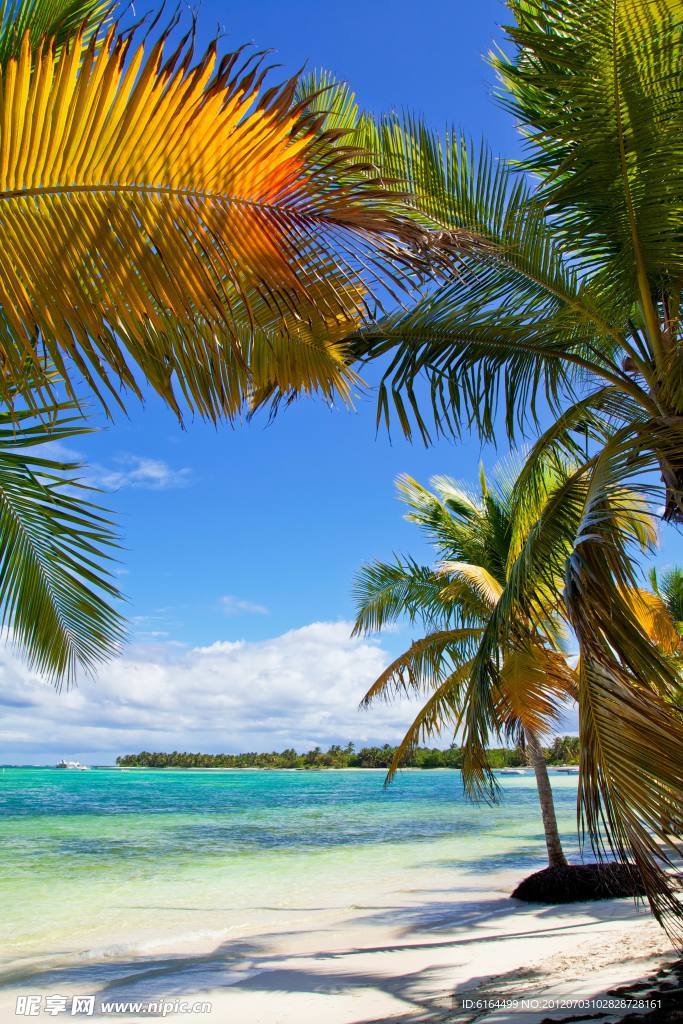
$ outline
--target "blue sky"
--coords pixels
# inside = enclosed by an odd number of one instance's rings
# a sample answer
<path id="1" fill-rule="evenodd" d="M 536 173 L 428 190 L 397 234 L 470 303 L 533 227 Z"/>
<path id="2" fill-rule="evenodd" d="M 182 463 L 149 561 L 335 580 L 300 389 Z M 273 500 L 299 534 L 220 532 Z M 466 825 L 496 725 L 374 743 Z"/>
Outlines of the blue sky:
<path id="1" fill-rule="evenodd" d="M 334 619 L 351 615 L 350 587 L 354 569 L 365 559 L 417 544 L 416 532 L 403 522 L 393 494 L 393 478 L 403 470 L 425 481 L 436 471 L 476 479 L 480 450 L 476 440 L 459 445 L 443 443 L 430 451 L 375 432 L 375 409 L 371 394 L 352 413 L 303 402 L 268 427 L 265 417 L 252 424 L 218 430 L 196 421 L 182 431 L 160 402 L 150 399 L 144 410 L 131 404 L 129 422 L 119 417 L 112 427 L 78 447 L 91 462 L 121 473 L 122 484 L 110 503 L 120 514 L 129 574 L 121 579 L 140 632 L 170 631 L 175 639 L 205 644 L 218 636 L 259 638 L 318 619 Z M 436 125 L 454 124 L 476 138 L 484 129 L 494 149 L 509 153 L 516 142 L 513 126 L 490 98 L 495 81 L 482 56 L 497 35 L 504 8 L 494 1 L 471 5 L 431 1 L 416 7 L 407 3 L 354 2 L 322 7 L 311 0 L 283 3 L 256 1 L 249 4 L 202 4 L 199 17 L 201 42 L 222 22 L 226 49 L 252 40 L 258 48 L 273 47 L 284 77 L 302 66 L 325 67 L 351 83 L 363 105 L 377 113 L 391 108 L 417 110 Z M 130 479 L 131 457 L 162 461 L 168 468 L 168 477 Z M 269 609 L 265 614 L 239 607 L 239 602 Z"/>
<path id="2" fill-rule="evenodd" d="M 108 502 L 119 518 L 124 546 L 120 580 L 127 597 L 133 644 L 125 658 L 69 696 L 53 694 L 8 654 L 0 667 L 0 702 L 14 710 L 0 733 L 0 761 L 48 761 L 63 755 L 104 762 L 127 750 L 180 748 L 237 750 L 352 739 L 395 740 L 409 717 L 409 708 L 358 716 L 357 699 L 390 655 L 411 640 L 407 629 L 366 645 L 348 641 L 352 576 L 362 561 L 402 551 L 429 558 L 414 529 L 404 522 L 392 486 L 397 473 L 407 472 L 424 482 L 437 472 L 475 481 L 482 452 L 475 438 L 428 449 L 375 433 L 375 409 L 371 393 L 352 412 L 301 402 L 269 425 L 264 418 L 232 428 L 188 422 L 185 431 L 154 396 L 99 432 L 70 446 L 91 463 L 90 476 L 111 491 Z M 345 0 L 344 4 L 321 5 L 317 0 L 253 0 L 248 4 L 204 3 L 199 12 L 199 40 L 205 43 L 220 22 L 226 50 L 247 41 L 275 50 L 285 75 L 304 65 L 327 68 L 351 83 L 362 105 L 374 112 L 405 108 L 422 114 L 435 126 L 453 125 L 476 139 L 484 135 L 494 151 L 513 156 L 518 145 L 511 119 L 493 102 L 494 78 L 483 57 L 500 33 L 506 11 L 496 0 L 462 3 L 439 0 Z M 679 543 L 668 541 L 661 560 L 673 561 Z M 489 467 L 498 457 L 490 450 L 483 455 Z"/>

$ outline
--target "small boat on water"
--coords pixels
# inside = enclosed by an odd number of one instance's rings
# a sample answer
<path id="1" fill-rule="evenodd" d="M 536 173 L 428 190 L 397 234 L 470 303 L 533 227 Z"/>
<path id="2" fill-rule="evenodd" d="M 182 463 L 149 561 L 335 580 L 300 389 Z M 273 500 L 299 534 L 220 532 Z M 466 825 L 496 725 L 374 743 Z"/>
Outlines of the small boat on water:
<path id="1" fill-rule="evenodd" d="M 78 761 L 66 761 L 63 759 L 55 766 L 58 768 L 63 769 L 85 771 L 89 771 L 90 767 L 82 764 Z"/>
<path id="2" fill-rule="evenodd" d="M 568 774 L 579 774 L 580 770 L 578 766 L 561 766 L 556 768 L 556 771 L 561 773 Z"/>
<path id="3" fill-rule="evenodd" d="M 510 767 L 508 768 L 494 769 L 495 774 L 510 775 L 526 775 L 528 770 L 528 769 L 520 767 Z"/>

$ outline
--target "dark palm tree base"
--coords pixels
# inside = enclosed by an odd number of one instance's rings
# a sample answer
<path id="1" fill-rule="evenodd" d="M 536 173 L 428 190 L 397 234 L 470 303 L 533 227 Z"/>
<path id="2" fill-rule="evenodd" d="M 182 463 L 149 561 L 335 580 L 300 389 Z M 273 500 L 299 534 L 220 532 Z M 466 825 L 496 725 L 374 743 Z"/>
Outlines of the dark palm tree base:
<path id="1" fill-rule="evenodd" d="M 512 897 L 526 902 L 565 903 L 623 897 L 645 896 L 645 889 L 637 869 L 630 865 L 611 863 L 600 864 L 570 865 L 563 867 L 548 867 L 531 875 L 522 881 L 512 893 Z"/>

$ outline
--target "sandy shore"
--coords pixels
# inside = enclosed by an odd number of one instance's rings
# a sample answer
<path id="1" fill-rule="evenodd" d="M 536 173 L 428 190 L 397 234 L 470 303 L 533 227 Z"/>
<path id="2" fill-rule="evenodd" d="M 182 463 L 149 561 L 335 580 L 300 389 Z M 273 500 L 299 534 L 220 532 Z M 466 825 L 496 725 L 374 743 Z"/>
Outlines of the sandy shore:
<path id="1" fill-rule="evenodd" d="M 444 888 L 438 872 L 430 885 L 421 874 L 417 885 L 391 888 L 351 906 L 326 905 L 323 893 L 318 907 L 287 907 L 263 930 L 246 928 L 222 941 L 180 945 L 172 936 L 152 949 L 57 955 L 38 964 L 17 965 L 0 992 L 0 1021 L 14 1021 L 17 995 L 45 996 L 57 994 L 69 1000 L 68 1020 L 140 1020 L 161 1016 L 161 1012 L 102 1014 L 103 1002 L 133 1000 L 209 1002 L 211 1012 L 186 1012 L 173 1019 L 214 1024 L 354 1024 L 431 1021 L 536 1024 L 545 1018 L 590 1013 L 589 1009 L 561 1012 L 547 1006 L 550 999 L 586 999 L 638 978 L 676 957 L 667 939 L 645 910 L 628 901 L 610 901 L 555 907 L 524 905 L 507 897 L 520 873 L 507 871 L 466 878 L 457 892 Z M 538 1010 L 481 1009 L 468 1004 L 484 999 L 540 999 Z M 95 1014 L 70 1016 L 70 1001 L 75 995 L 95 997 Z"/>

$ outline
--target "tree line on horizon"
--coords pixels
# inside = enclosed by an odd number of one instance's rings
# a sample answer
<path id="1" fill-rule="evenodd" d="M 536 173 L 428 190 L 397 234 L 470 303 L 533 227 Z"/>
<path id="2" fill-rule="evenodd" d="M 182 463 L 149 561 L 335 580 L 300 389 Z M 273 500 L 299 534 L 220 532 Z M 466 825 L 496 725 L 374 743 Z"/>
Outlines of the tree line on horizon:
<path id="1" fill-rule="evenodd" d="M 318 746 L 302 754 L 290 747 L 280 752 L 248 752 L 236 754 L 220 753 L 216 754 L 183 752 L 142 752 L 116 757 L 116 764 L 120 767 L 167 768 L 228 768 L 313 769 L 369 768 L 388 769 L 395 758 L 398 748 L 389 744 L 363 747 L 357 750 L 353 742 L 343 746 L 334 743 L 325 752 Z M 463 748 L 453 744 L 446 749 L 421 747 L 414 748 L 402 763 L 403 767 L 427 769 L 443 768 L 462 769 L 465 753 Z M 546 763 L 550 765 L 577 765 L 579 758 L 579 736 L 556 736 L 551 745 L 542 748 Z M 528 759 L 524 751 L 518 746 L 513 748 L 493 748 L 488 751 L 492 768 L 518 767 L 528 765 Z"/>

